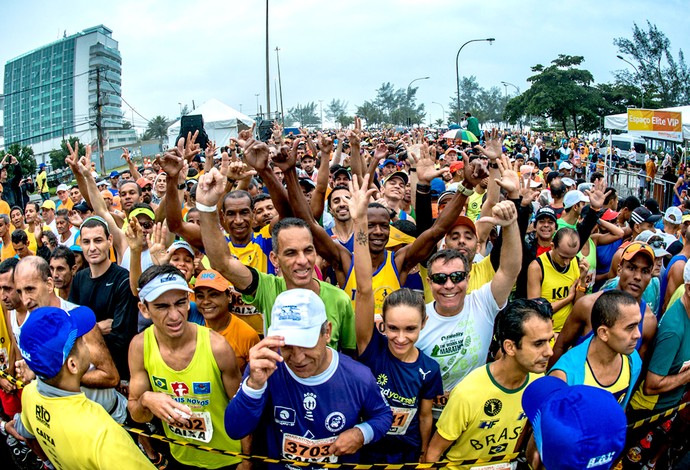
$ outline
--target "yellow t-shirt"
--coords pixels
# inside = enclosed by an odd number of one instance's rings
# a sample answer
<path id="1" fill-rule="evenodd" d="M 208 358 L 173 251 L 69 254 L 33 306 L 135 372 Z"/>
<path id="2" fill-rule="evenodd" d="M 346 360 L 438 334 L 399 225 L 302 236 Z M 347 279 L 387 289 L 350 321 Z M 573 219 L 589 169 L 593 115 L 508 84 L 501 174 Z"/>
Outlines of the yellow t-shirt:
<path id="1" fill-rule="evenodd" d="M 489 256 L 476 263 L 473 263 L 470 272 L 470 276 L 468 282 L 467 294 L 480 288 L 492 280 L 496 273 Z"/>
<path id="2" fill-rule="evenodd" d="M 489 363 L 488 365 L 476 369 L 466 376 L 451 392 L 448 401 L 437 423 L 437 430 L 442 438 L 455 442 L 448 452 L 447 457 L 451 462 L 472 459 L 487 459 L 500 454 L 511 454 L 527 420 L 521 402 L 523 392 L 527 385 L 542 376 L 529 373 L 521 387 L 511 390 L 505 389 L 496 382 L 490 372 Z M 459 470 L 469 468 L 469 466 L 459 466 Z"/>
<path id="3" fill-rule="evenodd" d="M 11 242 L 10 242 L 6 244 L 0 240 L 0 261 L 4 261 L 5 260 L 13 257 L 16 256 L 16 253 Z"/>
<path id="4" fill-rule="evenodd" d="M 249 350 L 259 342 L 259 337 L 255 329 L 245 322 L 242 321 L 237 317 L 230 315 L 230 321 L 227 326 L 220 334 L 225 338 L 232 348 L 235 353 L 240 372 L 244 372 L 245 365 L 247 364 L 249 357 Z"/>
<path id="5" fill-rule="evenodd" d="M 124 464 L 128 468 L 155 469 L 153 465 L 139 449 L 133 440 L 124 429 L 117 424 L 102 406 L 86 398 L 85 393 L 77 393 L 62 397 L 48 397 L 41 394 L 37 388 L 39 380 L 35 380 L 25 387 L 22 394 L 22 423 L 30 433 L 35 436 L 40 446 L 55 467 L 60 470 L 81 469 L 111 469 Z"/>
<path id="6" fill-rule="evenodd" d="M 8 326 L 7 319 L 5 315 L 4 307 L 0 305 L 0 313 L 2 314 L 2 318 L 0 318 L 0 370 L 4 371 L 8 370 L 11 348 L 10 327 Z"/>
<path id="7" fill-rule="evenodd" d="M 0 200 L 0 214 L 4 214 L 9 216 L 11 208 L 7 202 L 1 199 Z"/>
<path id="8" fill-rule="evenodd" d="M 565 298 L 569 295 L 571 287 L 580 276 L 580 271 L 577 257 L 573 258 L 564 272 L 561 272 L 554 267 L 550 254 L 547 252 L 539 256 L 537 260 L 542 268 L 542 281 L 541 296 L 552 303 Z M 561 308 L 553 314 L 554 326 L 554 332 L 560 332 L 573 307 L 573 303 L 571 302 Z"/>
<path id="9" fill-rule="evenodd" d="M 467 198 L 467 205 L 466 216 L 475 222 L 481 211 L 482 205 L 482 200 L 485 194 L 476 192 Z"/>
<path id="10" fill-rule="evenodd" d="M 49 189 L 47 183 L 47 174 L 44 170 L 37 175 L 36 180 L 36 189 L 37 187 L 39 193 L 45 193 L 49 192 Z"/>

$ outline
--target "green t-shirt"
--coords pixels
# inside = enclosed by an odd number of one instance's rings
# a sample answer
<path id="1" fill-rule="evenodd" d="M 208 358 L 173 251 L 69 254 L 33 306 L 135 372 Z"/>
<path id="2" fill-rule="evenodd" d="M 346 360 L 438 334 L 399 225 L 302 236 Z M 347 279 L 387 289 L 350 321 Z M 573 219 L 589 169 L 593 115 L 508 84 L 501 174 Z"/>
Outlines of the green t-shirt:
<path id="1" fill-rule="evenodd" d="M 648 368 L 649 372 L 662 376 L 676 375 L 685 361 L 690 360 L 690 319 L 681 300 L 678 300 L 667 309 L 659 324 L 652 355 Z M 634 409 L 663 410 L 677 406 L 687 388 L 687 385 L 681 386 L 673 390 L 657 395 L 645 395 L 642 390 L 645 383 L 642 383 L 630 402 Z"/>
<path id="2" fill-rule="evenodd" d="M 344 291 L 330 284 L 318 281 L 320 286 L 319 296 L 323 301 L 326 307 L 326 315 L 332 326 L 331 339 L 329 345 L 335 349 L 356 349 L 355 319 L 351 301 Z M 242 297 L 245 303 L 253 305 L 258 311 L 264 314 L 264 325 L 267 332 L 270 323 L 271 312 L 277 296 L 287 289 L 284 278 L 273 275 L 262 273 L 257 271 L 259 278 L 258 286 L 254 295 L 243 295 Z"/>

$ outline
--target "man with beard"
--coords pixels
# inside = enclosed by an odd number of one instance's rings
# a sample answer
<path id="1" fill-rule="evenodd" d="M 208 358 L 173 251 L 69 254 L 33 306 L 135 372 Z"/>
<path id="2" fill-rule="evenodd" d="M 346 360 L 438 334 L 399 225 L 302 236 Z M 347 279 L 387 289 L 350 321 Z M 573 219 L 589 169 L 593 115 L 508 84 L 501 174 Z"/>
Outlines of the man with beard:
<path id="1" fill-rule="evenodd" d="M 335 227 L 325 230 L 331 238 L 337 241 L 352 253 L 354 250 L 354 223 L 351 217 L 349 209 L 350 189 L 346 186 L 335 186 L 330 193 L 328 197 L 328 203 L 329 211 L 333 216 Z"/>
<path id="2" fill-rule="evenodd" d="M 142 194 L 141 201 L 147 204 L 151 204 L 152 198 L 153 184 L 147 179 L 142 177 L 137 180 L 137 185 L 141 188 Z"/>
<path id="3" fill-rule="evenodd" d="M 648 349 L 651 345 L 657 330 L 657 321 L 655 316 L 648 305 L 642 300 L 642 296 L 651 279 L 655 258 L 653 249 L 646 243 L 636 241 L 628 245 L 624 250 L 618 270 L 620 278 L 617 288 L 632 295 L 638 301 L 641 320 L 638 327 L 641 334 L 636 347 L 642 359 L 644 359 Z M 570 348 L 583 342 L 593 335 L 592 329 L 591 314 L 594 303 L 604 293 L 602 291 L 584 296 L 576 301 L 570 314 L 565 322 L 554 347 L 554 354 L 550 362 L 550 367 Z"/>

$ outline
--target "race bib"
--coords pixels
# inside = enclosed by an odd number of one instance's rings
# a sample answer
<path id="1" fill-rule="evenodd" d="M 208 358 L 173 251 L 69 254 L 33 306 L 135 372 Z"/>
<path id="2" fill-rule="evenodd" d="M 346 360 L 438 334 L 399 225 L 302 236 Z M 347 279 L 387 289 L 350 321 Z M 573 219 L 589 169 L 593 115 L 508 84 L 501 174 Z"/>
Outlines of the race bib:
<path id="1" fill-rule="evenodd" d="M 8 357 L 8 353 L 7 349 L 3 347 L 4 348 L 0 348 L 0 370 L 5 371 L 8 369 L 9 364 Z"/>
<path id="2" fill-rule="evenodd" d="M 505 462 L 503 463 L 494 464 L 483 466 L 473 467 L 472 466 L 473 470 L 510 470 L 514 468 L 510 462 Z"/>
<path id="3" fill-rule="evenodd" d="M 337 462 L 337 456 L 329 454 L 329 447 L 338 438 L 336 436 L 320 439 L 311 439 L 287 433 L 283 433 L 282 454 L 284 458 L 297 461 L 306 462 L 322 462 L 327 461 L 331 463 Z"/>
<path id="4" fill-rule="evenodd" d="M 391 407 L 393 415 L 393 419 L 391 427 L 387 434 L 390 435 L 404 435 L 406 432 L 417 411 L 417 408 L 411 408 Z"/>
<path id="5" fill-rule="evenodd" d="M 201 442 L 208 443 L 212 439 L 213 433 L 213 428 L 210 412 L 193 412 L 186 425 L 171 424 L 167 424 L 171 432 L 183 438 L 196 440 Z"/>

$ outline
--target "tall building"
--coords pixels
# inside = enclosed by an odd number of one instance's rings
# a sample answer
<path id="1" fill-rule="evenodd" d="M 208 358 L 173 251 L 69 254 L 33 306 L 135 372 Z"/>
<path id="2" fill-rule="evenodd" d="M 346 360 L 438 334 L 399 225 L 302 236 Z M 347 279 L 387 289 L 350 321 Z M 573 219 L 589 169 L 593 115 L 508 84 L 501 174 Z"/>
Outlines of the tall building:
<path id="1" fill-rule="evenodd" d="M 132 129 L 123 129 L 123 114 L 121 108 L 121 72 L 122 60 L 118 47 L 118 42 L 112 38 L 112 31 L 102 24 L 85 30 L 29 52 L 7 62 L 4 71 L 4 140 L 7 145 L 18 142 L 33 147 L 37 161 L 49 163 L 48 152 L 59 147 L 62 139 L 71 136 L 78 136 L 81 142 L 93 144 L 97 149 L 97 90 L 99 90 L 104 138 L 104 147 L 127 145 L 136 141 L 136 132 Z"/>

